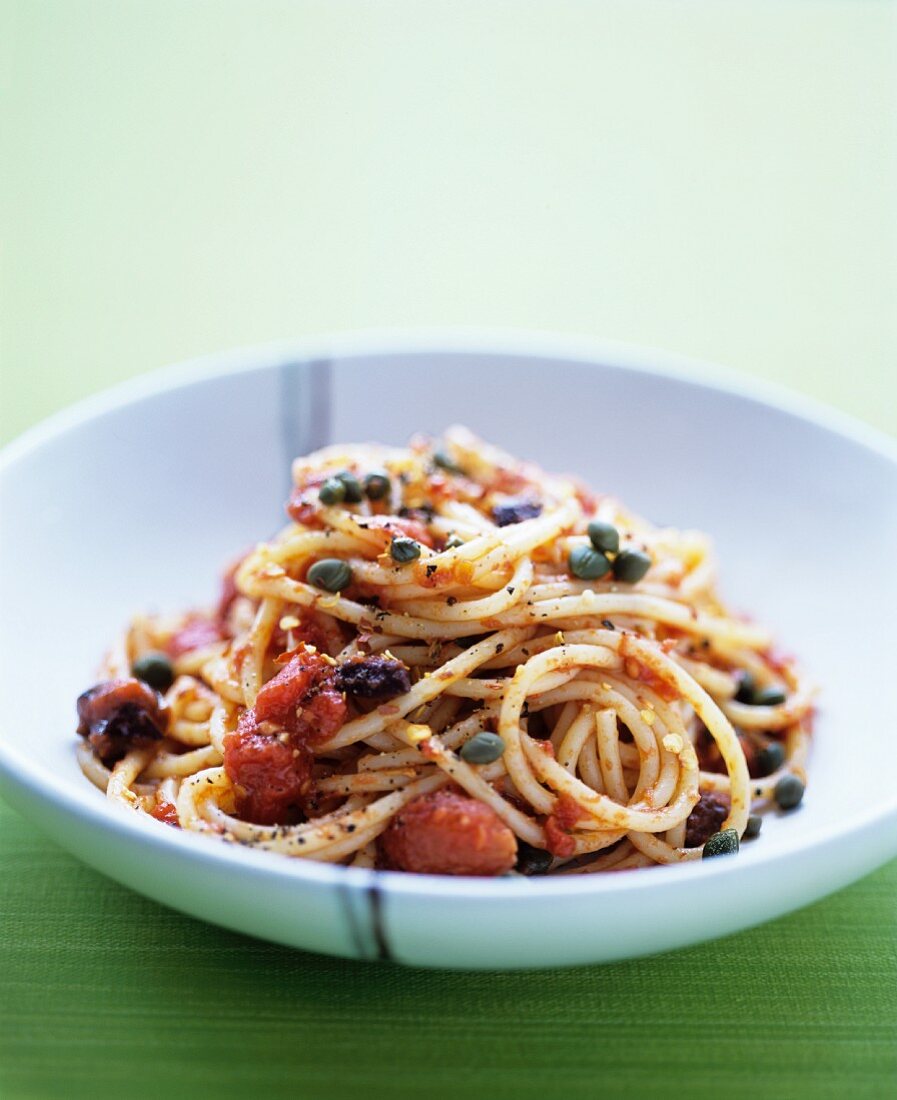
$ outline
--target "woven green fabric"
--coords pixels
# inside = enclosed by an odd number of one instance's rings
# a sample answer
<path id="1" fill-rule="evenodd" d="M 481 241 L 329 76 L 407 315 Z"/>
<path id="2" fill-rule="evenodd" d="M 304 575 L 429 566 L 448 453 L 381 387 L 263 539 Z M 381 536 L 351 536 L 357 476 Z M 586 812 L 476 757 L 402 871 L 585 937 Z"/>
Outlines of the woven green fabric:
<path id="1" fill-rule="evenodd" d="M 455 1100 L 460 1095 L 528 1099 L 663 1095 L 667 1086 L 689 1097 L 887 1097 L 897 1074 L 897 862 L 821 903 L 747 933 L 666 956 L 606 966 L 523 974 L 443 973 L 323 958 L 250 940 L 173 913 L 96 875 L 39 837 L 9 810 L 0 811 L 0 865 L 4 881 L 0 914 L 0 1095 L 5 1097 L 206 1096 L 315 1097 L 382 1096 Z"/>
<path id="2" fill-rule="evenodd" d="M 469 324 L 541 326 L 666 347 L 787 383 L 897 432 L 897 336 L 891 315 L 897 295 L 897 140 L 886 124 L 897 98 L 897 4 L 830 0 L 718 3 L 437 0 L 213 0 L 0 0 L 4 214 L 0 441 L 68 402 L 138 371 L 201 352 L 305 333 L 370 326 Z M 897 1080 L 897 862 L 813 907 L 744 934 L 667 956 L 606 966 L 526 974 L 444 974 L 316 957 L 239 937 L 164 909 L 82 867 L 0 804 L 0 1098 L 210 1097 L 389 1098 L 782 1097 L 893 1097 Z"/>

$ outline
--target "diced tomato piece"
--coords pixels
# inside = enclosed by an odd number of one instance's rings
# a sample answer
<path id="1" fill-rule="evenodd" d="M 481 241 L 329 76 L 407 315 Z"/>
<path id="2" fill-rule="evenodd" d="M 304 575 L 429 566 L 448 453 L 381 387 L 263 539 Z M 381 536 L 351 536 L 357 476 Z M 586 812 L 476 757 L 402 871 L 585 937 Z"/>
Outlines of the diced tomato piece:
<path id="1" fill-rule="evenodd" d="M 310 792 L 312 785 L 312 754 L 304 745 L 260 731 L 252 711 L 247 711 L 240 720 L 237 731 L 224 738 L 224 769 L 235 790 L 238 817 L 254 823 L 266 825 L 291 823 L 301 819 L 301 799 Z"/>
<path id="2" fill-rule="evenodd" d="M 274 722 L 290 732 L 300 741 L 317 744 L 328 740 L 345 721 L 347 713 L 345 698 L 334 686 L 336 668 L 320 654 L 302 644 L 291 654 L 285 666 L 259 691 L 254 709 L 257 720 Z"/>
<path id="3" fill-rule="evenodd" d="M 162 799 L 157 801 L 156 805 L 150 810 L 150 816 L 163 823 L 175 827 L 180 827 L 179 817 L 175 805 L 166 799 Z"/>
<path id="4" fill-rule="evenodd" d="M 456 791 L 444 789 L 417 798 L 400 810 L 382 836 L 382 849 L 390 865 L 397 869 L 419 873 L 486 876 L 499 875 L 511 869 L 516 861 L 517 847 L 515 835 L 488 805 Z"/>

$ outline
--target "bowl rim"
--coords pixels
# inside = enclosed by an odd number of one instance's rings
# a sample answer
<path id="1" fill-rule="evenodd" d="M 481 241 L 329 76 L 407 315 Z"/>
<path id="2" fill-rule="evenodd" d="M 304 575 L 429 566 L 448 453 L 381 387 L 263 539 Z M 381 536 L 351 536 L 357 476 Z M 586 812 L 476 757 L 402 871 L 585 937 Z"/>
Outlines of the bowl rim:
<path id="1" fill-rule="evenodd" d="M 531 359 L 549 358 L 633 372 L 649 378 L 669 380 L 764 405 L 835 434 L 897 466 L 897 441 L 878 429 L 810 397 L 771 382 L 746 377 L 728 368 L 721 379 L 719 369 L 704 361 L 645 346 L 535 330 L 450 328 L 446 329 L 378 329 L 317 335 L 209 354 L 157 369 L 91 395 L 33 426 L 0 451 L 0 480 L 13 474 L 18 463 L 48 443 L 91 420 L 161 394 L 226 377 L 272 369 L 286 362 L 355 358 L 369 355 L 478 354 Z M 750 870 L 758 874 L 818 848 L 847 847 L 881 825 L 894 826 L 890 855 L 897 851 L 897 792 L 843 822 L 832 823 L 752 858 L 749 867 L 740 860 L 715 860 L 709 869 L 701 860 L 644 869 L 642 873 L 619 875 L 582 875 L 504 879 L 423 875 L 365 869 L 297 859 L 225 843 L 209 843 L 210 838 L 173 829 L 159 829 L 111 805 L 88 784 L 77 790 L 64 778 L 43 769 L 4 739 L 0 730 L 0 770 L 7 784 L 47 801 L 101 831 L 112 831 L 119 839 L 197 865 L 239 868 L 242 874 L 369 892 L 373 885 L 384 894 L 497 902 L 526 892 L 529 896 L 569 898 L 656 890 L 663 882 L 696 883 L 711 876 L 721 884 Z"/>

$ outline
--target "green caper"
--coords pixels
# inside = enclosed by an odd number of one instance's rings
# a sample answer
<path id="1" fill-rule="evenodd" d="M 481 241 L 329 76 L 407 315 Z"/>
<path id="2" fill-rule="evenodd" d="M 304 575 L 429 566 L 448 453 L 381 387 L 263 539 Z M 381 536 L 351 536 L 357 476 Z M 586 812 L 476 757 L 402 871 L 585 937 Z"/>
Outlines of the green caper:
<path id="1" fill-rule="evenodd" d="M 345 503 L 359 503 L 363 498 L 362 487 L 357 477 L 349 471 L 341 471 L 335 477 L 342 482 L 345 491 L 344 496 Z"/>
<path id="2" fill-rule="evenodd" d="M 448 452 L 443 449 L 439 449 L 433 453 L 433 462 L 435 466 L 450 473 L 457 474 L 464 474 L 465 471 L 454 461 Z"/>
<path id="3" fill-rule="evenodd" d="M 739 850 L 739 840 L 737 831 L 732 827 L 712 834 L 705 843 L 703 849 L 702 858 L 709 858 L 723 855 L 736 854 Z"/>
<path id="4" fill-rule="evenodd" d="M 762 825 L 762 816 L 753 814 L 748 817 L 743 835 L 743 839 L 752 839 L 759 835 Z"/>
<path id="5" fill-rule="evenodd" d="M 373 501 L 378 501 L 387 498 L 391 491 L 391 484 L 389 476 L 384 472 L 372 472 L 365 477 L 364 486 L 364 491 L 368 498 Z"/>
<path id="6" fill-rule="evenodd" d="M 620 538 L 617 528 L 608 522 L 600 520 L 594 520 L 587 526 L 588 535 L 595 549 L 607 553 L 616 553 L 619 549 Z"/>
<path id="7" fill-rule="evenodd" d="M 148 651 L 135 660 L 132 666 L 132 673 L 134 677 L 144 682 L 159 692 L 166 692 L 174 680 L 174 673 L 171 661 L 165 654 L 158 651 Z"/>
<path id="8" fill-rule="evenodd" d="M 352 579 L 352 572 L 350 566 L 345 562 L 339 559 L 328 558 L 319 560 L 312 565 L 308 571 L 307 578 L 308 583 L 332 593 L 339 592 L 348 586 Z"/>
<path id="9" fill-rule="evenodd" d="M 756 757 L 757 767 L 760 775 L 767 776 L 778 770 L 785 761 L 785 749 L 779 742 L 771 741 L 758 752 Z"/>
<path id="10" fill-rule="evenodd" d="M 797 807 L 802 800 L 805 789 L 803 782 L 796 775 L 784 775 L 777 783 L 774 789 L 774 800 L 782 810 L 789 810 Z"/>
<path id="11" fill-rule="evenodd" d="M 505 743 L 499 735 L 489 732 L 483 732 L 474 736 L 463 745 L 460 751 L 461 758 L 470 764 L 488 764 L 497 760 L 503 755 L 505 748 Z"/>
<path id="12" fill-rule="evenodd" d="M 443 549 L 446 550 L 454 549 L 464 545 L 464 541 L 457 535 L 453 533 L 449 536 L 444 545 Z"/>
<path id="13" fill-rule="evenodd" d="M 319 498 L 322 503 L 329 506 L 335 505 L 343 502 L 346 498 L 346 488 L 344 482 L 338 477 L 333 477 L 326 480 L 319 490 Z"/>
<path id="14" fill-rule="evenodd" d="M 786 694 L 781 688 L 774 686 L 768 686 L 755 691 L 751 700 L 752 705 L 761 706 L 777 706 L 783 704 L 786 700 Z"/>
<path id="15" fill-rule="evenodd" d="M 634 549 L 624 549 L 618 553 L 613 562 L 613 571 L 616 579 L 625 583 L 634 584 L 641 580 L 646 575 L 652 564 L 651 558 L 644 552 Z"/>
<path id="16" fill-rule="evenodd" d="M 583 580 L 595 580 L 605 575 L 611 569 L 611 564 L 605 555 L 590 545 L 576 545 L 570 552 L 568 556 L 568 567 L 571 574 Z"/>
<path id="17" fill-rule="evenodd" d="M 756 680 L 752 673 L 747 670 L 742 670 L 738 675 L 738 685 L 737 690 L 734 696 L 735 701 L 746 704 L 752 705 L 757 689 Z"/>
<path id="18" fill-rule="evenodd" d="M 421 553 L 421 546 L 416 540 L 406 537 L 398 537 L 391 541 L 389 549 L 392 559 L 399 564 L 404 564 L 412 561 L 420 557 Z"/>
<path id="19" fill-rule="evenodd" d="M 542 875 L 547 873 L 553 860 L 552 854 L 545 850 L 533 847 L 525 842 L 518 840 L 517 859 L 515 869 L 525 876 Z"/>

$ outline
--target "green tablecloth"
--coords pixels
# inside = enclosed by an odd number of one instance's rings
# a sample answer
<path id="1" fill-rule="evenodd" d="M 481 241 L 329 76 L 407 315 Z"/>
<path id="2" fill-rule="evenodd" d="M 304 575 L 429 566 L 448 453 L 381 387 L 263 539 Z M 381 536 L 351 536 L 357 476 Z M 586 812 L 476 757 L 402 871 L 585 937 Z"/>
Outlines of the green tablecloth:
<path id="1" fill-rule="evenodd" d="M 897 430 L 894 305 L 897 295 L 896 4 L 868 2 L 614 3 L 323 3 L 292 0 L 0 2 L 0 48 L 4 48 L 4 285 L 0 303 L 0 434 L 4 440 L 59 406 L 122 377 L 202 351 L 322 330 L 433 324 L 521 325 L 583 331 L 694 354 L 802 388 L 891 431 Z M 661 958 L 565 972 L 502 976 L 426 973 L 312 957 L 244 939 L 163 910 L 80 866 L 0 806 L 0 1097 L 148 1095 L 583 1097 L 659 1093 L 705 1096 L 892 1096 L 897 1074 L 897 863 L 806 911 L 730 939 Z"/>
<path id="2" fill-rule="evenodd" d="M 441 973 L 324 958 L 252 941 L 177 915 L 102 878 L 38 838 L 7 810 L 0 821 L 3 881 L 0 1030 L 0 1094 L 5 1097 L 196 1096 L 446 1098 L 486 1096 L 510 1100 L 614 1096 L 763 1097 L 885 1097 L 897 1074 L 897 864 L 796 915 L 723 941 L 657 958 L 600 967 L 510 975 Z M 562 918 L 546 935 L 564 935 Z"/>

